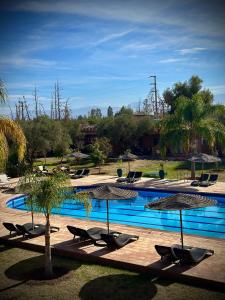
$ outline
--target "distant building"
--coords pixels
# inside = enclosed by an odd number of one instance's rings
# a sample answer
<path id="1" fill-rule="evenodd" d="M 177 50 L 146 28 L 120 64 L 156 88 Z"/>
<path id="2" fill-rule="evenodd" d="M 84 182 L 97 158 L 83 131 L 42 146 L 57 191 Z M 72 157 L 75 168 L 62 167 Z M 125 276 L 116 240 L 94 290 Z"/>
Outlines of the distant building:
<path id="1" fill-rule="evenodd" d="M 87 145 L 93 143 L 97 136 L 97 129 L 96 125 L 84 124 L 80 124 L 80 128 L 82 135 L 83 133 L 84 140 L 84 144 Z"/>

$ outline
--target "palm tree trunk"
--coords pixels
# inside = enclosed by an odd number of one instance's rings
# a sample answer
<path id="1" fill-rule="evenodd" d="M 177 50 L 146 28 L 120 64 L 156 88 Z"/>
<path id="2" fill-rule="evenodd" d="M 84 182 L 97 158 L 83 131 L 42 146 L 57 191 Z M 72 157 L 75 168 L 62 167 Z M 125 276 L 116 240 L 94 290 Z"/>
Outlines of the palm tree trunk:
<path id="1" fill-rule="evenodd" d="M 51 255 L 50 238 L 50 227 L 49 212 L 46 216 L 46 223 L 45 240 L 45 276 L 48 278 L 52 276 L 53 275 L 52 262 Z"/>
<path id="2" fill-rule="evenodd" d="M 191 162 L 191 179 L 194 180 L 195 178 L 195 163 L 193 162 Z"/>

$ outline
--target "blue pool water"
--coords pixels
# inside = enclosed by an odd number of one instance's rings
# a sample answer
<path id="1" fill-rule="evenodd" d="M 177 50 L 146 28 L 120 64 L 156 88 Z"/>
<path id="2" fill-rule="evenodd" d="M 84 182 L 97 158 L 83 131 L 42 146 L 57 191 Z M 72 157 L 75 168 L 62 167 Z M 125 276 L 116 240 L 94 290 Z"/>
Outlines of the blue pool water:
<path id="1" fill-rule="evenodd" d="M 145 190 L 138 190 L 138 197 L 131 200 L 114 200 L 109 202 L 109 211 L 110 223 L 116 223 L 134 226 L 164 230 L 169 231 L 180 231 L 179 211 L 161 211 L 144 209 L 144 205 L 150 202 L 166 196 L 174 194 L 174 192 L 168 192 Z M 221 196 L 210 196 L 208 197 L 217 200 L 217 206 L 189 210 L 183 211 L 183 221 L 184 233 L 219 238 L 225 238 L 225 195 Z M 61 207 L 53 210 L 53 213 L 76 218 L 87 218 L 87 216 L 83 205 L 78 203 L 73 200 L 68 199 L 63 203 Z M 106 220 L 106 201 L 102 200 L 92 200 L 92 210 L 88 219 L 105 222 Z M 28 210 L 24 202 L 25 197 L 20 197 L 8 201 L 8 207 L 24 210 Z"/>

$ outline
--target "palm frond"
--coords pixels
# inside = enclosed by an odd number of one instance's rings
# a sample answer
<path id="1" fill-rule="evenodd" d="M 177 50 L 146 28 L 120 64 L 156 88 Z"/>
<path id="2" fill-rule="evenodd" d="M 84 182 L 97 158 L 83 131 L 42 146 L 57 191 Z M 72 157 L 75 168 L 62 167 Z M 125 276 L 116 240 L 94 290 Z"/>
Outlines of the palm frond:
<path id="1" fill-rule="evenodd" d="M 17 143 L 18 147 L 18 158 L 21 162 L 24 157 L 26 149 L 26 139 L 23 132 L 21 128 L 17 123 L 12 120 L 8 118 L 2 117 L 0 117 L 0 133 L 6 136 L 6 138 L 8 137 L 12 139 L 13 141 Z"/>

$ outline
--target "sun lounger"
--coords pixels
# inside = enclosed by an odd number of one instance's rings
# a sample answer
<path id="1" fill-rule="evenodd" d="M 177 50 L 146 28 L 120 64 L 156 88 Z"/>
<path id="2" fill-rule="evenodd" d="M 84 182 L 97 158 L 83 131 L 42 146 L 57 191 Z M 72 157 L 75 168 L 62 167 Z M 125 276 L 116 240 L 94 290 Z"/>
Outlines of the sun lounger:
<path id="1" fill-rule="evenodd" d="M 88 169 L 80 169 L 82 170 L 77 170 L 77 171 L 73 176 L 72 174 L 71 178 L 74 179 L 82 178 L 89 175 L 90 170 Z"/>
<path id="2" fill-rule="evenodd" d="M 4 222 L 2 223 L 4 227 L 8 230 L 9 230 L 11 236 L 12 233 L 15 233 L 19 235 L 20 233 L 21 235 L 21 233 L 16 226 L 12 223 L 6 222 Z"/>
<path id="3" fill-rule="evenodd" d="M 155 244 L 155 248 L 157 252 L 161 257 L 161 260 L 172 261 L 176 261 L 179 259 L 175 256 L 174 252 L 170 246 L 156 245 Z"/>
<path id="4" fill-rule="evenodd" d="M 181 248 L 181 245 L 175 244 L 171 246 L 157 245 L 155 245 L 155 248 L 157 252 L 161 257 L 161 260 L 169 261 L 174 262 L 178 261 L 178 258 L 173 250 L 173 248 Z M 188 249 L 189 248 L 188 246 L 184 246 L 184 249 Z"/>
<path id="5" fill-rule="evenodd" d="M 78 170 L 73 174 L 71 176 L 72 179 L 81 178 L 81 176 L 84 171 L 84 169 L 80 169 Z"/>
<path id="6" fill-rule="evenodd" d="M 132 171 L 129 171 L 128 175 L 127 173 L 127 177 L 122 177 L 117 179 L 117 182 L 121 182 L 119 183 L 123 182 L 127 182 L 133 179 L 135 174 L 136 173 Z"/>
<path id="7" fill-rule="evenodd" d="M 9 178 L 6 174 L 0 174 L 0 188 L 11 188 L 11 182 L 9 180 L 10 176 Z"/>
<path id="8" fill-rule="evenodd" d="M 89 175 L 90 171 L 89 169 L 84 169 L 84 172 L 82 173 L 82 177 L 87 176 Z"/>
<path id="9" fill-rule="evenodd" d="M 45 234 L 46 228 L 46 226 L 41 224 L 35 224 L 33 229 L 32 223 L 28 223 L 23 225 L 16 224 L 16 227 L 23 236 L 27 236 L 32 237 Z M 54 226 L 50 226 L 50 232 L 54 232 L 59 231 L 59 227 Z"/>
<path id="10" fill-rule="evenodd" d="M 134 174 L 133 178 L 131 178 L 128 180 L 126 180 L 130 183 L 132 183 L 140 180 L 142 176 L 142 172 L 138 171 L 136 172 L 134 172 Z"/>
<path id="11" fill-rule="evenodd" d="M 199 185 L 203 187 L 207 187 L 213 185 L 214 183 L 215 185 L 218 179 L 218 174 L 210 174 L 210 176 L 208 180 L 209 181 L 204 181 L 200 182 L 200 183 Z"/>
<path id="12" fill-rule="evenodd" d="M 214 253 L 214 251 L 212 250 L 194 247 L 189 247 L 189 249 L 183 249 L 180 247 L 173 247 L 173 250 L 176 256 L 177 256 L 181 263 L 188 264 L 198 263 L 208 256 L 212 256 Z"/>
<path id="13" fill-rule="evenodd" d="M 208 180 L 209 178 L 209 174 L 207 173 L 202 173 L 199 179 L 197 180 L 195 180 L 191 182 L 191 186 L 199 186 L 201 182 L 209 181 Z"/>
<path id="14" fill-rule="evenodd" d="M 96 244 L 96 242 L 102 239 L 100 235 L 109 232 L 105 229 L 100 227 L 93 227 L 87 230 L 80 228 L 68 225 L 67 226 L 68 231 L 74 235 L 73 239 L 74 238 L 79 237 L 79 239 L 80 241 L 91 240 Z M 119 232 L 111 231 L 110 232 L 110 233 L 119 234 Z"/>
<path id="15" fill-rule="evenodd" d="M 120 234 L 117 236 L 116 236 L 112 234 L 101 234 L 101 238 L 106 244 L 110 249 L 118 249 L 123 247 L 129 243 L 137 240 L 139 237 L 135 235 L 124 234 Z"/>

